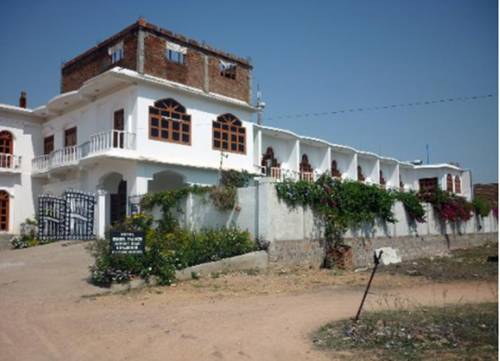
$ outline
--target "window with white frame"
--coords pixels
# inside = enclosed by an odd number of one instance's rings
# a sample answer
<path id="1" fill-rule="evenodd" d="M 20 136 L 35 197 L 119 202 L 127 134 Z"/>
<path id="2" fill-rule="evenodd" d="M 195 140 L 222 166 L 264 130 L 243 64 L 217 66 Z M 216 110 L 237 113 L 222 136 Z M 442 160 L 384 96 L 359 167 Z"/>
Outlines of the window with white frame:
<path id="1" fill-rule="evenodd" d="M 187 48 L 171 42 L 166 42 L 166 57 L 168 61 L 179 64 L 185 64 L 187 51 Z"/>
<path id="2" fill-rule="evenodd" d="M 108 49 L 108 53 L 111 58 L 111 60 L 112 64 L 116 63 L 123 59 L 124 57 L 123 41 L 113 46 Z"/>

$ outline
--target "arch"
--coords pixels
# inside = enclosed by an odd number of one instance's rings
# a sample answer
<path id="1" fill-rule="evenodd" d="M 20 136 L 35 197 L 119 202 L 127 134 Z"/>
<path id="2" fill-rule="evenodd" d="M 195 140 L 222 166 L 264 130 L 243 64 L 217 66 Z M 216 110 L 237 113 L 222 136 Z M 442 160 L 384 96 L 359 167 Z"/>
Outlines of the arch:
<path id="1" fill-rule="evenodd" d="M 365 181 L 365 177 L 363 173 L 362 167 L 359 164 L 357 167 L 357 180 L 360 181 Z"/>
<path id="2" fill-rule="evenodd" d="M 126 216 L 128 199 L 127 192 L 127 182 L 120 173 L 114 172 L 110 172 L 100 178 L 99 184 L 99 188 L 107 191 L 109 197 L 107 201 L 106 212 L 109 218 L 108 219 L 107 224 L 111 224 L 118 223 L 124 220 Z"/>
<path id="3" fill-rule="evenodd" d="M 309 173 L 313 172 L 312 166 L 310 165 L 309 160 L 307 154 L 303 154 L 301 160 L 299 167 L 301 173 Z"/>
<path id="4" fill-rule="evenodd" d="M 401 191 L 404 191 L 405 184 L 404 183 L 400 174 L 399 179 L 399 186 Z"/>
<path id="5" fill-rule="evenodd" d="M 158 100 L 154 103 L 154 107 L 172 111 L 180 113 L 186 113 L 186 108 L 181 104 L 175 100 L 171 98 L 167 98 Z"/>
<path id="6" fill-rule="evenodd" d="M 171 98 L 161 99 L 155 102 L 154 105 L 149 107 L 149 138 L 155 140 L 163 141 L 187 145 L 191 145 L 191 116 L 186 113 L 186 109 L 183 105 Z"/>
<path id="7" fill-rule="evenodd" d="M 453 178 L 451 174 L 447 174 L 446 179 L 446 190 L 449 192 L 453 192 Z"/>
<path id="8" fill-rule="evenodd" d="M 5 232 L 9 231 L 9 227 L 10 207 L 10 196 L 8 192 L 4 190 L 0 190 L 0 231 L 4 231 Z"/>
<path id="9" fill-rule="evenodd" d="M 339 177 L 339 179 L 342 175 L 340 171 L 338 169 L 338 165 L 336 160 L 332 160 L 331 165 L 331 176 L 334 177 Z"/>
<path id="10" fill-rule="evenodd" d="M 13 154 L 13 138 L 14 140 L 12 133 L 8 131 L 1 131 L 0 134 L 0 153 L 5 154 Z"/>
<path id="11" fill-rule="evenodd" d="M 226 113 L 217 117 L 217 118 L 213 123 L 213 149 L 244 154 L 246 153 L 246 130 L 241 121 L 237 117 L 230 113 Z"/>
<path id="12" fill-rule="evenodd" d="M 459 176 L 457 174 L 455 177 L 455 193 L 456 193 L 460 194 L 461 192 L 461 180 Z"/>
<path id="13" fill-rule="evenodd" d="M 261 166 L 262 174 L 266 176 L 272 176 L 276 178 L 281 178 L 281 171 L 280 169 L 281 165 L 275 157 L 273 148 L 270 145 L 266 150 L 262 157 Z"/>
<path id="14" fill-rule="evenodd" d="M 379 170 L 379 182 L 381 186 L 385 186 L 386 185 L 386 181 L 382 170 Z"/>
<path id="15" fill-rule="evenodd" d="M 171 170 L 164 170 L 154 174 L 152 179 L 148 180 L 148 193 L 151 192 L 153 193 L 168 190 L 177 189 L 183 187 L 185 184 L 185 178 L 183 175 Z"/>

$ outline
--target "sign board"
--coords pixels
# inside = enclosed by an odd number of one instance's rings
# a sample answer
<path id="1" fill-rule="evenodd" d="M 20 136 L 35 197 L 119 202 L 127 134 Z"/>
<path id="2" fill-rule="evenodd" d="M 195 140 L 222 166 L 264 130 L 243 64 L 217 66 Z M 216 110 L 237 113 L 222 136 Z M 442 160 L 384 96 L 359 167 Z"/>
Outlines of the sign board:
<path id="1" fill-rule="evenodd" d="M 145 248 L 144 236 L 143 232 L 111 232 L 111 254 L 117 254 L 140 255 L 144 254 Z"/>

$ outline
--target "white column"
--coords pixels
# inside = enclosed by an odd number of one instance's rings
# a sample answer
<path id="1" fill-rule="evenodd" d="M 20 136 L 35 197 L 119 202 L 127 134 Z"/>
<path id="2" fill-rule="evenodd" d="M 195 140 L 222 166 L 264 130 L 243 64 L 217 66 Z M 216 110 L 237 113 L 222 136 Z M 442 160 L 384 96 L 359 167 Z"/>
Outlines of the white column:
<path id="1" fill-rule="evenodd" d="M 106 216 L 108 212 L 106 212 L 107 207 L 106 206 L 106 200 L 109 199 L 107 192 L 105 190 L 99 189 L 97 192 L 97 196 L 95 220 L 95 229 L 97 238 L 105 238 L 106 220 Z"/>
<path id="2" fill-rule="evenodd" d="M 380 159 L 378 158 L 376 158 L 375 163 L 375 174 L 373 178 L 374 183 L 378 185 L 380 184 L 380 168 L 381 170 L 380 163 Z M 389 175 L 385 175 L 386 178 Z"/>

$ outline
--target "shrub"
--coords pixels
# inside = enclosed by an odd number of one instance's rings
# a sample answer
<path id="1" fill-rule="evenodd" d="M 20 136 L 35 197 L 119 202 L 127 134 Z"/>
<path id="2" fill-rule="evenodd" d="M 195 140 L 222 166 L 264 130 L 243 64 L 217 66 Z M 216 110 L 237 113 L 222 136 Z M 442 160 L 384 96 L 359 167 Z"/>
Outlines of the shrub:
<path id="1" fill-rule="evenodd" d="M 405 210 L 412 220 L 421 223 L 425 223 L 425 210 L 422 205 L 418 197 L 416 192 L 412 191 L 408 192 L 396 192 L 395 196 L 397 200 L 401 201 L 405 209 Z"/>
<path id="2" fill-rule="evenodd" d="M 325 224 L 325 235 L 328 243 L 340 241 L 343 234 L 350 227 L 355 228 L 367 224 L 373 224 L 378 219 L 382 221 L 392 223 L 396 222 L 392 209 L 395 199 L 391 193 L 374 185 L 368 185 L 358 182 L 337 180 L 327 175 L 323 175 L 314 183 L 302 181 L 293 182 L 289 180 L 275 185 L 278 197 L 286 202 L 289 206 L 294 207 L 298 205 L 309 206 Z"/>
<path id="3" fill-rule="evenodd" d="M 214 187 L 210 193 L 210 197 L 213 203 L 216 208 L 223 211 L 226 210 L 231 210 L 235 207 L 237 199 L 237 188 L 229 186 L 224 186 L 220 187 Z"/>
<path id="4" fill-rule="evenodd" d="M 252 176 L 245 170 L 241 171 L 241 172 L 233 170 L 225 170 L 221 172 L 221 177 L 220 184 L 223 186 L 234 187 L 239 188 L 243 187 L 247 187 L 252 179 Z"/>
<path id="5" fill-rule="evenodd" d="M 140 230 L 146 233 L 146 249 L 144 255 L 131 255 L 111 254 L 110 240 L 98 240 L 94 242 L 90 249 L 95 261 L 91 269 L 91 281 L 95 284 L 102 286 L 109 286 L 112 282 L 120 283 L 129 281 L 133 277 L 140 277 L 147 279 L 152 276 L 157 277 L 159 284 L 168 285 L 172 283 L 175 278 L 175 270 L 202 263 L 214 261 L 246 253 L 256 249 L 255 244 L 251 241 L 250 234 L 246 231 L 242 231 L 234 227 L 192 232 L 178 227 L 170 232 L 163 232 L 149 228 Z M 134 220 L 126 220 L 123 224 L 135 224 L 139 216 Z M 132 229 L 124 229 L 122 224 L 122 230 L 132 231 Z"/>
<path id="6" fill-rule="evenodd" d="M 472 216 L 473 207 L 472 203 L 468 202 L 463 198 L 442 190 L 438 189 L 431 192 L 419 193 L 419 198 L 423 201 L 431 203 L 439 218 L 443 221 L 453 222 L 468 221 Z"/>
<path id="7" fill-rule="evenodd" d="M 474 198 L 473 202 L 472 202 L 474 209 L 475 214 L 478 216 L 482 217 L 486 217 L 490 214 L 491 210 L 491 205 L 485 200 L 481 198 Z"/>

